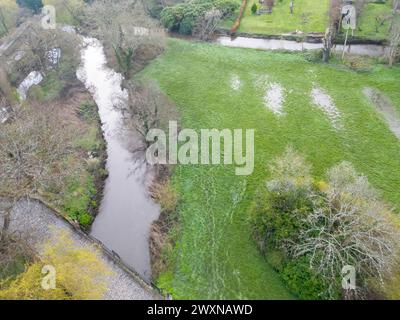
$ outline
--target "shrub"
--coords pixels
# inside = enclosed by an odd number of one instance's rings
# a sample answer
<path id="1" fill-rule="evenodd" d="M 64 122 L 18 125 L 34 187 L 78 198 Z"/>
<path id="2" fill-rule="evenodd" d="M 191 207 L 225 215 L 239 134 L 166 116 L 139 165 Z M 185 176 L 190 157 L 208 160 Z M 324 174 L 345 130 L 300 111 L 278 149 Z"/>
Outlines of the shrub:
<path id="1" fill-rule="evenodd" d="M 79 222 L 82 226 L 87 227 L 89 227 L 91 224 L 93 220 L 92 216 L 87 213 L 84 213 L 79 216 Z"/>
<path id="2" fill-rule="evenodd" d="M 232 14 L 239 8 L 239 4 L 235 1 L 229 0 L 217 0 L 215 1 L 214 2 L 214 6 L 221 12 L 223 16 L 228 16 Z"/>
<path id="3" fill-rule="evenodd" d="M 174 211 L 176 207 L 178 200 L 177 192 L 176 191 L 172 186 L 170 182 L 161 182 L 163 183 L 159 183 L 152 187 L 152 196 L 156 202 L 160 204 L 163 212 L 170 213 Z"/>
<path id="4" fill-rule="evenodd" d="M 63 208 L 67 213 L 69 218 L 73 220 L 77 220 L 79 222 L 84 226 L 88 226 L 90 222 L 88 218 L 88 211 L 92 204 L 92 200 L 96 193 L 96 189 L 94 185 L 94 181 L 92 176 L 88 175 L 82 178 L 82 181 L 71 181 L 69 184 L 64 196 L 63 203 Z"/>
<path id="5" fill-rule="evenodd" d="M 323 51 L 321 50 L 305 50 L 303 53 L 304 58 L 308 61 L 311 62 L 315 63 L 320 62 L 322 61 Z"/>
<path id="6" fill-rule="evenodd" d="M 237 1 L 231 0 L 196 0 L 189 3 L 180 3 L 163 9 L 160 14 L 160 19 L 162 23 L 168 30 L 178 32 L 182 34 L 191 34 L 199 18 L 209 11 L 214 8 L 220 10 L 222 17 L 232 14 L 238 7 Z"/>
<path id="7" fill-rule="evenodd" d="M 309 265 L 326 279 L 328 291 L 334 290 L 334 280 L 339 277 L 344 265 L 351 265 L 355 267 L 361 286 L 366 286 L 369 278 L 376 278 L 382 280 L 389 276 L 398 262 L 397 257 L 398 249 L 398 232 L 386 215 L 387 210 L 385 205 L 380 201 L 376 192 L 369 183 L 365 176 L 358 175 L 353 166 L 347 162 L 342 162 L 328 171 L 327 175 L 329 188 L 326 192 L 314 196 L 314 210 L 304 219 L 303 229 L 299 230 L 299 241 L 290 245 L 287 249 L 293 257 L 300 257 L 304 255 L 313 255 Z"/>
<path id="8" fill-rule="evenodd" d="M 309 193 L 311 186 L 310 168 L 302 156 L 295 152 L 290 146 L 286 150 L 283 156 L 276 159 L 269 165 L 270 172 L 273 179 L 267 182 L 266 186 L 258 192 L 258 198 L 255 204 L 254 222 L 257 236 L 262 249 L 266 245 L 273 245 L 278 248 L 283 248 L 285 242 L 297 241 L 298 231 L 301 226 L 302 220 L 312 209 L 312 202 Z"/>
<path id="9" fill-rule="evenodd" d="M 272 178 L 267 184 L 267 188 L 258 195 L 253 211 L 253 221 L 256 238 L 262 250 L 282 250 L 287 257 L 287 262 L 283 269 L 282 274 L 289 287 L 302 298 L 328 298 L 335 299 L 340 296 L 341 272 L 344 265 L 351 265 L 356 269 L 358 290 L 353 295 L 345 294 L 346 298 L 359 298 L 379 289 L 379 283 L 391 278 L 398 264 L 399 240 L 397 227 L 390 218 L 393 214 L 379 198 L 377 193 L 369 183 L 366 177 L 358 174 L 350 163 L 344 161 L 327 171 L 327 182 L 319 181 L 313 184 L 310 174 L 310 168 L 303 158 L 289 147 L 283 156 L 273 161 L 270 168 Z M 279 267 L 279 261 L 273 258 L 269 262 Z"/>
<path id="10" fill-rule="evenodd" d="M 162 210 L 159 219 L 151 224 L 149 245 L 151 254 L 152 275 L 156 280 L 161 273 L 165 273 L 172 264 L 173 258 L 173 250 L 174 250 L 179 228 L 179 225 L 177 221 L 177 215 L 175 212 L 178 201 L 177 193 L 169 181 L 164 181 L 153 186 L 151 192 L 152 192 L 152 196 L 161 206 Z"/>
<path id="11" fill-rule="evenodd" d="M 256 14 L 257 10 L 257 6 L 256 3 L 253 3 L 252 8 L 251 6 L 251 11 L 253 15 Z"/>
<path id="12" fill-rule="evenodd" d="M 301 187 L 297 187 L 289 184 L 287 185 L 274 181 L 270 181 L 267 191 L 261 197 L 265 198 L 262 202 L 257 204 L 255 217 L 256 227 L 256 233 L 258 234 L 259 244 L 264 250 L 266 245 L 272 245 L 277 248 L 284 248 L 287 242 L 297 241 L 298 235 L 298 230 L 301 228 L 302 220 L 311 210 L 312 203 L 307 190 Z"/>
<path id="13" fill-rule="evenodd" d="M 174 6 L 164 8 L 160 14 L 160 18 L 161 22 L 168 30 L 173 31 L 178 31 L 180 23 L 184 16 L 185 5 L 183 4 L 179 4 Z"/>
<path id="14" fill-rule="evenodd" d="M 282 272 L 284 268 L 286 261 L 286 257 L 284 253 L 280 250 L 275 249 L 271 248 L 270 250 L 269 248 L 266 254 L 266 259 L 269 265 L 275 270 L 279 272 Z"/>
<path id="15" fill-rule="evenodd" d="M 90 100 L 85 100 L 80 106 L 78 111 L 78 115 L 88 122 L 97 121 L 99 117 L 98 116 L 98 112 L 97 107 L 94 101 Z"/>
<path id="16" fill-rule="evenodd" d="M 352 70 L 362 72 L 367 72 L 372 70 L 372 65 L 371 61 L 367 58 L 365 57 L 355 56 L 351 56 L 345 58 L 344 63 L 345 65 Z"/>
<path id="17" fill-rule="evenodd" d="M 326 285 L 324 280 L 310 268 L 309 262 L 310 258 L 308 257 L 301 257 L 301 258 L 292 260 L 285 266 L 282 272 L 282 276 L 291 291 L 295 293 L 301 299 L 309 300 L 324 299 L 340 299 L 340 288 L 336 288 L 335 292 L 328 295 L 326 292 Z M 340 283 L 339 280 L 334 283 Z"/>

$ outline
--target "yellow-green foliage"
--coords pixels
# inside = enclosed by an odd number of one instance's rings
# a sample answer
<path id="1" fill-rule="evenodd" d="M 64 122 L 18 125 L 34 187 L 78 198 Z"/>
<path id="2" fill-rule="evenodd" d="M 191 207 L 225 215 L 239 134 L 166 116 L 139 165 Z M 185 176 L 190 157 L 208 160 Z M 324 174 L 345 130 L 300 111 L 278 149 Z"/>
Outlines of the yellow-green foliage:
<path id="1" fill-rule="evenodd" d="M 15 300 L 28 300 L 32 299 L 47 300 L 66 300 L 71 298 L 63 288 L 59 286 L 54 289 L 50 290 L 44 290 L 41 285 L 42 278 L 43 276 L 41 272 L 44 263 L 39 262 L 35 262 L 29 266 L 25 272 L 19 276 L 7 286 L 4 283 L 0 286 L 7 287 L 0 290 L 0 299 Z"/>
<path id="2" fill-rule="evenodd" d="M 69 300 L 96 299 L 102 299 L 107 286 L 106 279 L 112 273 L 100 259 L 95 249 L 91 250 L 77 246 L 71 238 L 66 232 L 58 232 L 54 234 L 55 243 L 50 241 L 44 245 L 44 252 L 40 260 L 28 266 L 25 272 L 9 283 L 4 282 L 0 284 L 0 299 L 46 299 Z M 41 284 L 44 275 L 41 273 L 43 265 L 53 265 L 56 271 L 56 289 L 43 290 Z"/>

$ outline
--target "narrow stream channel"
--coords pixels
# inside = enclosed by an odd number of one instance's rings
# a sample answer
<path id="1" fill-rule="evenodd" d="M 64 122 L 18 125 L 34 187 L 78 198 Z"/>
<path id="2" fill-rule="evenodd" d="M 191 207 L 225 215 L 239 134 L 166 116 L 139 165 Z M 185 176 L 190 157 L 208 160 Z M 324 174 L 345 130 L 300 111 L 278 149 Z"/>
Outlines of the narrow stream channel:
<path id="1" fill-rule="evenodd" d="M 226 36 L 221 36 L 216 39 L 216 42 L 224 46 L 232 47 L 249 48 L 265 50 L 278 50 L 301 51 L 305 49 L 312 50 L 324 48 L 322 43 L 311 43 L 305 42 L 303 43 L 289 40 L 269 39 L 242 37 L 233 38 Z M 386 48 L 380 45 L 364 44 L 354 44 L 346 47 L 346 53 L 358 55 L 377 56 L 384 56 Z M 333 50 L 337 52 L 343 52 L 343 45 L 335 45 Z"/>
<path id="2" fill-rule="evenodd" d="M 103 47 L 98 40 L 90 38 L 84 38 L 84 47 L 81 52 L 82 58 L 82 64 L 77 73 L 78 77 L 92 94 L 98 106 L 102 127 L 107 145 L 107 161 L 106 165 L 109 175 L 105 183 L 103 198 L 100 206 L 99 213 L 92 226 L 91 235 L 103 242 L 107 247 L 119 255 L 121 259 L 146 279 L 151 278 L 150 258 L 148 240 L 148 235 L 151 223 L 159 216 L 159 206 L 154 203 L 148 194 L 147 187 L 152 178 L 152 172 L 147 169 L 145 164 L 135 159 L 129 150 L 129 146 L 134 136 L 123 130 L 121 113 L 114 106 L 126 97 L 127 93 L 121 89 L 122 76 L 106 66 L 106 60 Z"/>

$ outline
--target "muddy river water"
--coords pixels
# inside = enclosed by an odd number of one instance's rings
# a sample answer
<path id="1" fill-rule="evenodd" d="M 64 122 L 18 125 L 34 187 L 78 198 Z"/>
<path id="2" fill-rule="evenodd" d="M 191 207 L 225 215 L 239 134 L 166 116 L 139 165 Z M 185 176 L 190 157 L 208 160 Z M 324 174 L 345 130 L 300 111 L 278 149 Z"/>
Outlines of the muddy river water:
<path id="1" fill-rule="evenodd" d="M 82 64 L 77 73 L 78 77 L 92 94 L 98 106 L 102 127 L 107 145 L 107 160 L 106 165 L 109 175 L 105 182 L 104 192 L 98 215 L 92 226 L 91 235 L 103 242 L 107 247 L 117 253 L 124 262 L 132 267 L 145 279 L 149 279 L 151 275 L 148 236 L 151 223 L 159 216 L 159 206 L 153 202 L 148 193 L 148 186 L 152 178 L 152 172 L 148 170 L 145 164 L 134 157 L 130 147 L 134 138 L 133 134 L 123 130 L 121 113 L 115 106 L 128 95 L 121 87 L 122 76 L 106 66 L 106 60 L 102 44 L 98 40 L 90 38 L 84 38 L 84 47 L 81 52 L 82 58 Z"/>

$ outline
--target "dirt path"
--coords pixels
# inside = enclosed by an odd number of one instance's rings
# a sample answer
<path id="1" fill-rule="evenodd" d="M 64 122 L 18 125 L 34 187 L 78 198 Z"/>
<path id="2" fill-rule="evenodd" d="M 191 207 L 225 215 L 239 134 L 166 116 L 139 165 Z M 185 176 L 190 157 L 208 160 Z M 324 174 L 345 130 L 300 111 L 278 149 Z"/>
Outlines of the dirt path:
<path id="1" fill-rule="evenodd" d="M 395 135 L 400 140 L 400 116 L 392 104 L 390 100 L 386 97 L 379 91 L 375 89 L 371 88 L 364 88 L 363 92 L 366 97 L 370 100 L 375 107 L 378 112 L 384 117 L 390 129 Z"/>
<path id="2" fill-rule="evenodd" d="M 59 229 L 67 231 L 68 233 L 78 246 L 84 247 L 93 250 L 93 246 L 97 242 L 85 234 L 74 229 L 72 225 L 59 216 L 53 211 L 40 202 L 35 200 L 20 200 L 12 210 L 10 225 L 9 227 L 10 231 L 20 232 L 29 235 L 30 240 L 35 247 L 39 249 L 44 241 L 50 241 L 53 236 L 52 228 Z M 103 261 L 113 272 L 108 281 L 108 288 L 105 295 L 105 299 L 110 300 L 153 300 L 162 298 L 155 289 L 150 286 L 137 275 L 128 269 L 108 252 L 106 249 L 100 248 L 100 257 Z"/>

